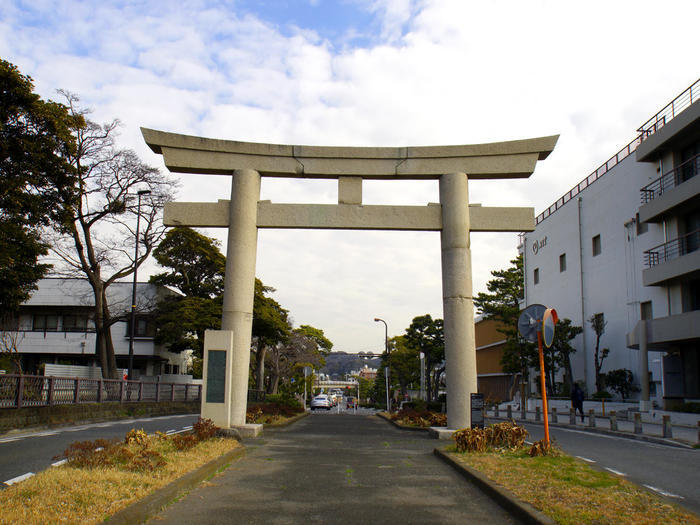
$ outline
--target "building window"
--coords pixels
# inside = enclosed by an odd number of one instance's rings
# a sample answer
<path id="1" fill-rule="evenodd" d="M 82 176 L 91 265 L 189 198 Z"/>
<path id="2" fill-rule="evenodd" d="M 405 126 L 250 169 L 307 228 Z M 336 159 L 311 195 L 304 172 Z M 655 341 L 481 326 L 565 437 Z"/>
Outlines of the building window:
<path id="1" fill-rule="evenodd" d="M 559 266 L 560 272 L 565 272 L 566 270 L 566 254 L 564 253 L 559 256 Z"/>
<path id="2" fill-rule="evenodd" d="M 141 316 L 136 316 L 135 321 L 134 337 L 152 337 L 155 335 L 153 331 L 151 322 L 149 318 Z M 127 322 L 127 330 L 126 337 L 130 337 L 130 318 Z"/>
<path id="3" fill-rule="evenodd" d="M 535 268 L 533 274 L 533 280 L 535 285 L 539 283 L 540 278 L 539 273 L 539 268 Z"/>
<path id="4" fill-rule="evenodd" d="M 600 254 L 602 250 L 601 241 L 600 235 L 597 235 L 592 238 L 592 256 L 596 256 Z"/>
<path id="5" fill-rule="evenodd" d="M 640 316 L 641 320 L 650 320 L 653 318 L 652 301 L 644 301 L 646 302 L 641 302 L 640 307 Z"/>
<path id="6" fill-rule="evenodd" d="M 638 236 L 648 231 L 648 223 L 640 221 L 639 214 L 638 212 L 635 216 L 636 229 L 636 233 Z"/>
<path id="7" fill-rule="evenodd" d="M 58 315 L 48 315 L 44 314 L 36 315 L 36 313 L 33 317 L 33 331 L 57 331 L 58 327 Z"/>
<path id="8" fill-rule="evenodd" d="M 88 320 L 86 316 L 68 315 L 63 317 L 63 331 L 70 332 L 82 332 L 87 331 L 87 324 Z"/>

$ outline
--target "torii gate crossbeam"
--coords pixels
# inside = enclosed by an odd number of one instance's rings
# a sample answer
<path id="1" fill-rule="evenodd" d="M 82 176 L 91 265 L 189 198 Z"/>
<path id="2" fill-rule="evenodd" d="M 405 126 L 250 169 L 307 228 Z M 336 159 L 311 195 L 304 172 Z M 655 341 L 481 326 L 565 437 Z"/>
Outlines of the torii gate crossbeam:
<path id="1" fill-rule="evenodd" d="M 202 416 L 211 417 L 218 426 L 245 429 L 245 422 L 258 228 L 422 230 L 439 231 L 441 235 L 443 306 L 447 384 L 448 429 L 470 427 L 469 394 L 477 391 L 471 270 L 470 231 L 532 231 L 534 227 L 534 208 L 484 207 L 468 204 L 468 179 L 526 178 L 531 175 L 538 160 L 544 160 L 555 147 L 558 136 L 473 145 L 393 148 L 322 147 L 263 144 L 212 139 L 176 134 L 141 128 L 144 139 L 154 152 L 163 155 L 166 167 L 174 172 L 216 174 L 232 176 L 231 198 L 213 203 L 167 203 L 163 222 L 169 226 L 228 227 L 228 238 L 222 331 L 207 331 L 205 343 Z M 278 204 L 259 200 L 261 176 L 305 178 L 338 179 L 338 205 Z M 439 179 L 440 203 L 423 206 L 362 206 L 362 179 L 418 180 Z"/>

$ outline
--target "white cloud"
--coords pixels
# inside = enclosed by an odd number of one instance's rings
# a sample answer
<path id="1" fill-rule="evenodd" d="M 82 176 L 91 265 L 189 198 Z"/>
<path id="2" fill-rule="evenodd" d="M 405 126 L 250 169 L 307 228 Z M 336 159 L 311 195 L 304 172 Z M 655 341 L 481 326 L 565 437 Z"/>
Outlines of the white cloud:
<path id="1" fill-rule="evenodd" d="M 353 48 L 347 39 L 341 48 L 319 37 L 311 26 L 282 33 L 261 14 L 239 14 L 232 2 L 200 1 L 164 9 L 160 2 L 5 2 L 0 8 L 0 54 L 34 77 L 40 94 L 53 98 L 56 87 L 78 92 L 98 122 L 118 117 L 123 121 L 123 144 L 134 148 L 149 162 L 162 167 L 162 158 L 151 153 L 140 138 L 139 125 L 183 133 L 247 141 L 339 145 L 419 145 L 477 143 L 562 133 L 556 149 L 528 181 L 473 181 L 470 200 L 488 205 L 533 205 L 540 212 L 634 137 L 634 129 L 695 79 L 695 27 L 700 8 L 696 2 L 525 2 L 358 0 L 356 4 L 377 14 L 380 33 L 372 35 L 373 47 Z M 376 349 L 383 339 L 370 319 L 379 315 L 389 322 L 390 334 L 399 334 L 416 314 L 441 315 L 439 235 L 422 233 L 264 231 L 259 235 L 258 276 L 279 290 L 276 296 L 298 322 L 318 325 L 342 350 Z M 505 267 L 515 254 L 516 234 L 474 234 L 472 238 L 475 291 L 484 290 L 490 270 Z M 282 202 L 334 202 L 337 194 L 334 181 L 265 180 L 262 197 Z M 365 182 L 365 202 L 419 204 L 438 200 L 436 182 Z M 182 175 L 181 201 L 212 201 L 229 196 L 227 177 Z M 223 231 L 208 231 L 225 241 Z M 684 13 L 665 24 L 671 13 Z"/>

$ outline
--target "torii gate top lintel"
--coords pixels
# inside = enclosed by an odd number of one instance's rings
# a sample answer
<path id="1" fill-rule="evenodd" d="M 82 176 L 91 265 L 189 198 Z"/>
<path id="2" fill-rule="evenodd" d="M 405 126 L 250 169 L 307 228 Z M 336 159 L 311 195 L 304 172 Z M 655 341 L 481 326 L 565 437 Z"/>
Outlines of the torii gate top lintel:
<path id="1" fill-rule="evenodd" d="M 254 169 L 262 176 L 331 179 L 348 176 L 382 179 L 437 179 L 445 173 L 467 173 L 470 179 L 527 178 L 533 173 L 537 160 L 544 160 L 553 149 L 558 139 L 558 135 L 511 141 L 466 145 L 411 147 L 341 147 L 268 144 L 215 139 L 165 132 L 141 127 L 144 140 L 154 152 L 163 156 L 166 167 L 173 172 L 231 175 L 235 169 Z"/>

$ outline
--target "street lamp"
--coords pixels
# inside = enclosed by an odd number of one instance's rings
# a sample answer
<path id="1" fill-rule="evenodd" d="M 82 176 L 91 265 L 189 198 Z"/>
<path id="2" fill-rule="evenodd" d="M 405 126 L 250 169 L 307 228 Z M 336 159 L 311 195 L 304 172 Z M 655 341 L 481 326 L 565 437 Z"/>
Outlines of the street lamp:
<path id="1" fill-rule="evenodd" d="M 139 238 L 140 216 L 141 196 L 150 194 L 151 190 L 141 190 L 137 192 L 138 197 L 136 235 L 133 278 L 130 323 L 129 355 L 128 370 L 128 379 L 133 381 L 133 361 L 134 347 L 135 325 L 136 296 L 137 276 L 137 268 Z"/>
<path id="2" fill-rule="evenodd" d="M 391 412 L 390 398 L 389 391 L 389 366 L 385 366 L 386 395 L 387 411 Z M 387 356 L 387 362 L 389 359 L 388 336 L 388 327 L 386 321 L 380 318 L 374 318 L 374 322 L 382 322 L 385 327 L 385 352 Z"/>

